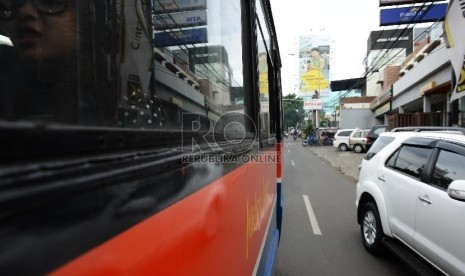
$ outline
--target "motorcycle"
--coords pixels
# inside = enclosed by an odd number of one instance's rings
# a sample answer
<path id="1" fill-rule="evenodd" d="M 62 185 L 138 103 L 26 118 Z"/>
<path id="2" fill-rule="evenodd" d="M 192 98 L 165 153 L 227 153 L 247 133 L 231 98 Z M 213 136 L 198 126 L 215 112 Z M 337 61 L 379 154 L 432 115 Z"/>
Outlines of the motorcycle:
<path id="1" fill-rule="evenodd" d="M 314 146 L 318 145 L 318 141 L 315 136 L 310 136 L 302 142 L 302 146 L 304 147 L 313 145 Z"/>
<path id="2" fill-rule="evenodd" d="M 322 141 L 322 145 L 328 146 L 332 146 L 333 145 L 333 141 L 334 139 L 329 137 L 325 137 Z"/>

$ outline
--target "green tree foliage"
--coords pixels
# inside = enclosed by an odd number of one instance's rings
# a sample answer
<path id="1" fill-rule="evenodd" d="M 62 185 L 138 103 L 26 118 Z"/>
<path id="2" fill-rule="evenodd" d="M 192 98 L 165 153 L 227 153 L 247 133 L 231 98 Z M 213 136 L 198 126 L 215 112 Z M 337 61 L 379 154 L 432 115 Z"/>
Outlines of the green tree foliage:
<path id="1" fill-rule="evenodd" d="M 295 94 L 290 94 L 283 97 L 284 124 L 285 128 L 292 127 L 296 126 L 298 122 L 300 124 L 303 120 L 305 116 L 304 107 L 303 109 L 304 104 L 303 99 L 296 96 L 298 95 Z"/>
<path id="2" fill-rule="evenodd" d="M 314 133 L 314 129 L 313 124 L 309 123 L 305 128 L 303 131 L 307 138 L 313 131 Z"/>
<path id="3" fill-rule="evenodd" d="M 329 127 L 330 125 L 330 121 L 327 117 L 326 119 L 326 113 L 322 110 L 321 109 L 319 114 L 320 120 L 320 126 L 323 127 Z"/>

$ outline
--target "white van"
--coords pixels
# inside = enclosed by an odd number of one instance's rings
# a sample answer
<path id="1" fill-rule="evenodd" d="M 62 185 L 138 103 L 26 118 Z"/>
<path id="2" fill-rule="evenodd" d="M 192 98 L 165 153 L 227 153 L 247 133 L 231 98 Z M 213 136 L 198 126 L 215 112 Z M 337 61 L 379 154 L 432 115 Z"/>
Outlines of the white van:
<path id="1" fill-rule="evenodd" d="M 333 142 L 333 146 L 337 148 L 341 151 L 347 151 L 349 148 L 349 138 L 350 134 L 356 129 L 339 129 L 341 130 L 337 130 L 336 134 L 335 134 Z"/>

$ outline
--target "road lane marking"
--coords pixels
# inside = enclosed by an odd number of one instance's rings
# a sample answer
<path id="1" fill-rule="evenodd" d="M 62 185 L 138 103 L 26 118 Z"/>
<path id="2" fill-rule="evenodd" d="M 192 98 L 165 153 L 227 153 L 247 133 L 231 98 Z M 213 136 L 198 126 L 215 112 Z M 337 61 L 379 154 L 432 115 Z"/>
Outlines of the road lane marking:
<path id="1" fill-rule="evenodd" d="M 291 160 L 292 167 L 293 166 L 295 166 L 295 164 L 294 160 Z"/>
<path id="2" fill-rule="evenodd" d="M 288 148 L 287 152 L 290 153 L 290 150 Z"/>
<path id="3" fill-rule="evenodd" d="M 303 195 L 304 200 L 309 217 L 310 221 L 313 231 L 314 235 L 322 235 L 322 234 L 312 207 L 309 199 L 307 195 Z"/>

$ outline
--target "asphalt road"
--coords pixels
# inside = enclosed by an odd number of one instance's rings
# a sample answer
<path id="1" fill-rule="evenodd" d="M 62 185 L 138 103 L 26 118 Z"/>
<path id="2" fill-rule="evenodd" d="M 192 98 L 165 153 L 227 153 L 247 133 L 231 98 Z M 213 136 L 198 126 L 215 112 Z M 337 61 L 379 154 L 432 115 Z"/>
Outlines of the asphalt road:
<path id="1" fill-rule="evenodd" d="M 340 153 L 336 148 L 327 146 L 323 147 L 302 147 L 300 142 L 287 139 L 284 146 L 284 169 L 283 182 L 284 204 L 283 225 L 275 275 L 282 275 L 374 275 L 378 276 L 389 275 L 413 275 L 409 269 L 394 257 L 376 258 L 365 251 L 362 245 L 359 227 L 356 221 L 355 190 L 359 164 L 364 155 L 351 152 Z"/>

